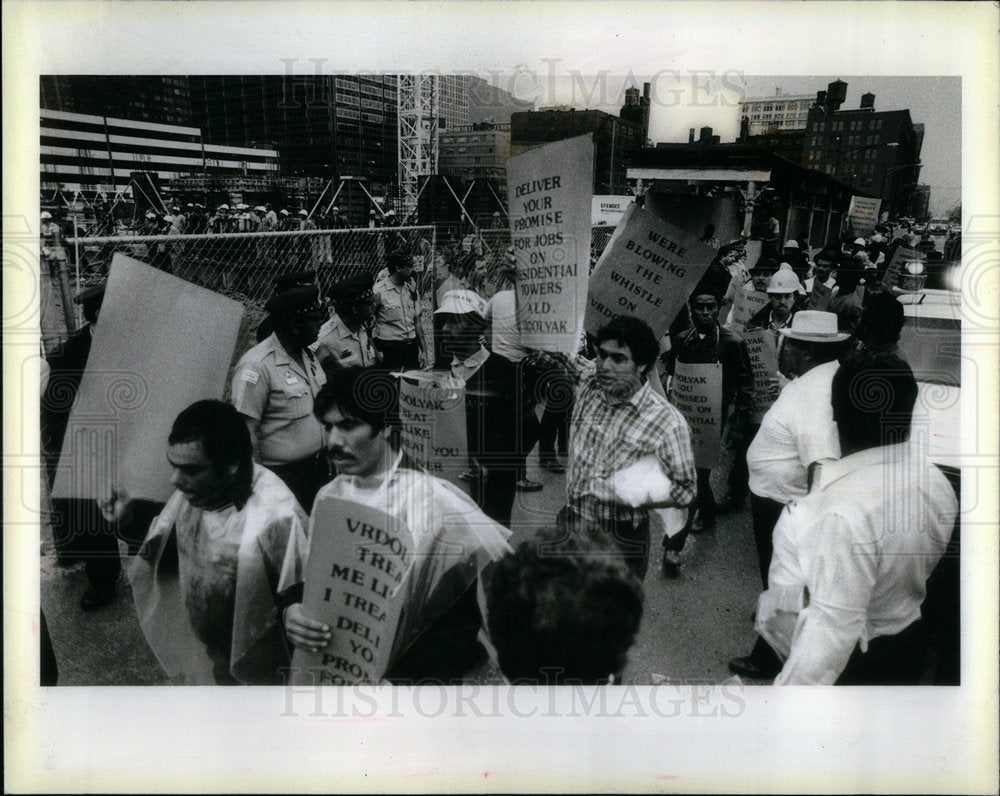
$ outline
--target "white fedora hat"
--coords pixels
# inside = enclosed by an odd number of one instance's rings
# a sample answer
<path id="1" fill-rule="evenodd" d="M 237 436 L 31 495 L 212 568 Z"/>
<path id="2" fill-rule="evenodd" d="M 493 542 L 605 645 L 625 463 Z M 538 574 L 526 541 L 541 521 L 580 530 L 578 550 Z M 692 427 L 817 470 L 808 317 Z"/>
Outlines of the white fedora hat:
<path id="1" fill-rule="evenodd" d="M 791 326 L 778 329 L 779 334 L 788 338 L 812 342 L 831 343 L 844 341 L 849 338 L 851 334 L 838 332 L 836 313 L 811 310 L 802 310 L 793 314 Z"/>

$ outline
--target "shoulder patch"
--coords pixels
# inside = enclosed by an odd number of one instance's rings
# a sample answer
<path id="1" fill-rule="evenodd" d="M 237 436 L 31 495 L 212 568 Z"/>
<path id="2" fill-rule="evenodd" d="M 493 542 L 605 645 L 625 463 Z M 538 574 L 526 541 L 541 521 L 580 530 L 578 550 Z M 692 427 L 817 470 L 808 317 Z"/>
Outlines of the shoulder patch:
<path id="1" fill-rule="evenodd" d="M 259 375 L 256 371 L 250 370 L 245 369 L 240 372 L 240 378 L 241 380 L 251 384 L 256 384 L 259 380 Z"/>

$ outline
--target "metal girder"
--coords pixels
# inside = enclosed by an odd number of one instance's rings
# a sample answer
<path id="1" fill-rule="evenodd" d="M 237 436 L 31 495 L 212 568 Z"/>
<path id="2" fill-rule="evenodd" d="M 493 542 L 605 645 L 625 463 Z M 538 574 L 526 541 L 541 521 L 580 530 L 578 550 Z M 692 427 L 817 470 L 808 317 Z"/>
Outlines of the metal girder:
<path id="1" fill-rule="evenodd" d="M 399 75 L 397 86 L 398 98 L 397 121 L 399 149 L 398 181 L 405 216 L 416 211 L 419 192 L 419 176 L 436 174 L 438 164 L 438 119 L 439 109 L 438 76 L 425 74 Z"/>

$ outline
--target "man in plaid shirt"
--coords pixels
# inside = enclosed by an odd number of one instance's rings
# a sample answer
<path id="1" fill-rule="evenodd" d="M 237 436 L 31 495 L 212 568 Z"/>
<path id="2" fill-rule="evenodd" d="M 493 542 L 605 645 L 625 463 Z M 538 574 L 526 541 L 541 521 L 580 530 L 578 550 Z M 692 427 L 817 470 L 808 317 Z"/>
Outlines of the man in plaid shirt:
<path id="1" fill-rule="evenodd" d="M 642 580 L 648 568 L 650 542 L 649 509 L 688 506 L 696 495 L 696 476 L 688 426 L 682 415 L 646 380 L 658 354 L 658 343 L 651 329 L 638 318 L 619 316 L 600 329 L 596 338 L 597 354 L 595 373 L 584 378 L 578 390 L 570 426 L 569 467 L 567 481 L 567 512 L 573 520 L 599 526 L 615 543 L 632 571 Z M 611 486 L 611 475 L 652 454 L 672 483 L 668 500 L 633 507 L 618 501 Z"/>

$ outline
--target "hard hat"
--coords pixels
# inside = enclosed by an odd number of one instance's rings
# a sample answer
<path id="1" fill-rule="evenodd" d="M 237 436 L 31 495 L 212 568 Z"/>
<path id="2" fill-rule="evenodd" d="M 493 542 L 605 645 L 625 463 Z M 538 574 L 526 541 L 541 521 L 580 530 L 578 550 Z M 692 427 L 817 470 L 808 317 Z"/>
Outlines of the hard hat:
<path id="1" fill-rule="evenodd" d="M 781 268 L 771 276 L 768 282 L 766 290 L 767 293 L 783 294 L 794 293 L 798 292 L 801 286 L 798 278 L 793 271 L 789 268 Z"/>
<path id="2" fill-rule="evenodd" d="M 45 211 L 44 211 L 40 214 L 40 218 L 43 220 L 52 218 L 52 216 L 49 212 Z"/>

